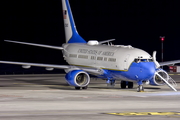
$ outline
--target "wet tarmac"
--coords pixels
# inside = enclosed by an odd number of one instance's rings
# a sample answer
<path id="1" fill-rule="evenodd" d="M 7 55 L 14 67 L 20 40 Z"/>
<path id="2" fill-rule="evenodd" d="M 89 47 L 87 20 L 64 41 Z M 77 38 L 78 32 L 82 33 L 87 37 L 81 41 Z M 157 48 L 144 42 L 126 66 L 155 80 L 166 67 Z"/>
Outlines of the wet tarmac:
<path id="1" fill-rule="evenodd" d="M 145 92 L 136 92 L 136 84 L 133 89 L 120 89 L 119 81 L 116 82 L 116 86 L 112 88 L 107 87 L 106 82 L 102 80 L 98 79 L 92 79 L 90 84 L 87 90 L 75 90 L 74 87 L 68 85 L 64 79 L 64 75 L 60 74 L 54 74 L 46 75 L 40 74 L 42 75 L 0 75 L 0 120 L 65 120 L 92 120 L 96 119 L 101 120 L 148 120 L 152 119 L 165 120 L 169 119 L 174 120 L 180 120 L 180 75 L 175 74 L 170 77 L 174 78 L 178 85 L 177 88 L 177 92 L 172 91 L 168 86 L 153 86 L 145 85 Z"/>

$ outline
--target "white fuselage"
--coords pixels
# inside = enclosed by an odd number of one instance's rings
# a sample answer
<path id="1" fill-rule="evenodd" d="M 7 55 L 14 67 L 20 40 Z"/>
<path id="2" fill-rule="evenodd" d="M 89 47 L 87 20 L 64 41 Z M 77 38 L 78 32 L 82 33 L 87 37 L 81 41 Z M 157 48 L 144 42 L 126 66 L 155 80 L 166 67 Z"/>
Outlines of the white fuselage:
<path id="1" fill-rule="evenodd" d="M 70 44 L 64 44 L 63 47 L 64 48 L 63 52 L 64 58 L 68 63 L 68 64 L 81 66 L 98 68 L 114 70 L 127 71 L 134 59 L 139 59 L 137 58 L 144 59 L 151 59 L 151 56 L 146 52 L 140 49 L 135 48 L 130 46 L 112 45 L 96 45 L 80 44 L 72 43 Z"/>

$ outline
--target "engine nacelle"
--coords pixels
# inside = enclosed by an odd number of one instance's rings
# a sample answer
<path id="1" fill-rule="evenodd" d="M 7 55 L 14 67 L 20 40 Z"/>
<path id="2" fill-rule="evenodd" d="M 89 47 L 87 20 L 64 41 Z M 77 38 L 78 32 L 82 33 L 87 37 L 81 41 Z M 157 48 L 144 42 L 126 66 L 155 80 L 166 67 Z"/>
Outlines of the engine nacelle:
<path id="1" fill-rule="evenodd" d="M 68 82 L 69 85 L 77 87 L 84 87 L 88 85 L 90 81 L 90 79 L 89 74 L 82 70 L 73 70 L 69 72 L 68 72 L 65 77 L 67 82 Z"/>
<path id="2" fill-rule="evenodd" d="M 165 83 L 160 77 L 155 74 L 152 79 L 151 79 L 149 84 L 151 85 L 158 86 L 165 85 Z M 159 69 L 155 72 L 160 75 L 167 80 L 169 79 L 169 77 L 168 73 L 161 69 Z"/>

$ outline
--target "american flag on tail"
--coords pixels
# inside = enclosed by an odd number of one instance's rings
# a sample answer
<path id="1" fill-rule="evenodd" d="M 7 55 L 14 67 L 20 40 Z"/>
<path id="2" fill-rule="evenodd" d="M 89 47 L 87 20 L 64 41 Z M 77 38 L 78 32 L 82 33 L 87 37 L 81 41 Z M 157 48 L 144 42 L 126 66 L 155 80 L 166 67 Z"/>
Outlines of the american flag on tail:
<path id="1" fill-rule="evenodd" d="M 67 10 L 63 10 L 63 18 L 66 19 L 67 19 Z"/>

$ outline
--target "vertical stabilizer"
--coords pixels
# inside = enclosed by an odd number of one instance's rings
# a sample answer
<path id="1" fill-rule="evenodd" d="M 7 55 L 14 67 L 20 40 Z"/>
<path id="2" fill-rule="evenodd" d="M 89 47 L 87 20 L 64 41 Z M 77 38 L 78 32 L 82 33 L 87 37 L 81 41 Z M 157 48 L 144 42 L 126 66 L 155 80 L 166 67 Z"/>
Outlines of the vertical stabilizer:
<path id="1" fill-rule="evenodd" d="M 67 0 L 62 0 L 63 17 L 64 21 L 64 25 L 65 33 L 66 43 L 86 43 L 86 42 L 78 33 L 76 29 L 76 27 L 74 22 L 73 17 L 69 3 L 69 1 Z"/>

